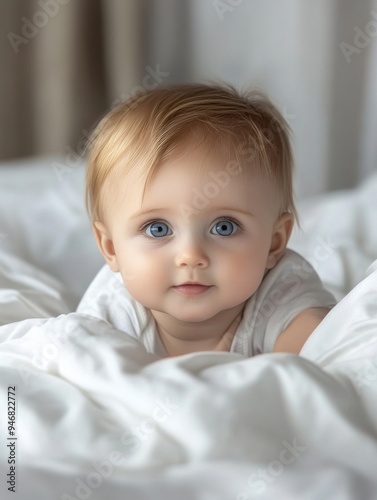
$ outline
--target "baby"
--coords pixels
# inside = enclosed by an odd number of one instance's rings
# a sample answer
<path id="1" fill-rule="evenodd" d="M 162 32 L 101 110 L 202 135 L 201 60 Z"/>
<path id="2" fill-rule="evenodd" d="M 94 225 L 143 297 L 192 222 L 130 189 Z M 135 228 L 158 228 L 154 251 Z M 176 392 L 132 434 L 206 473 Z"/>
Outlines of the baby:
<path id="1" fill-rule="evenodd" d="M 292 175 L 293 163 L 288 126 L 278 110 L 260 93 L 252 92 L 241 94 L 232 88 L 220 85 L 186 84 L 154 89 L 112 109 L 97 126 L 90 140 L 86 182 L 86 200 L 98 247 L 107 263 L 91 284 L 78 307 L 79 312 L 100 318 L 141 341 L 148 351 L 164 356 L 174 356 L 200 351 L 229 351 L 251 356 L 272 351 L 298 353 L 309 336 L 335 303 L 334 298 L 324 289 L 318 276 L 309 263 L 296 253 L 286 248 L 296 216 L 292 191 Z"/>

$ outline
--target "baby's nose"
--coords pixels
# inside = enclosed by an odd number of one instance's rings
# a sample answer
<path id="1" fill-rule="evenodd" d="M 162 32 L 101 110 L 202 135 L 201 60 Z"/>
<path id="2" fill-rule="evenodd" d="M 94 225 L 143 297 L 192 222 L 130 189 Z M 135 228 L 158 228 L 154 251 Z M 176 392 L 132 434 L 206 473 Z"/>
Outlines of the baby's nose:
<path id="1" fill-rule="evenodd" d="M 177 267 L 182 267 L 186 266 L 191 267 L 199 267 L 204 268 L 208 266 L 209 262 L 209 258 L 202 245 L 197 242 L 190 241 L 181 246 L 177 252 L 176 256 L 175 261 Z"/>

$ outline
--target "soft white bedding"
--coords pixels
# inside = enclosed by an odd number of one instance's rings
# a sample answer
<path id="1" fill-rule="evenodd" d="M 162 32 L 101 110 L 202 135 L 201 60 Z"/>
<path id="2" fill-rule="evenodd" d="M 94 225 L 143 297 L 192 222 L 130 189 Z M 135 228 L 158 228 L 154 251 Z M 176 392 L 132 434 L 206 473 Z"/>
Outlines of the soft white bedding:
<path id="1" fill-rule="evenodd" d="M 377 264 L 369 269 L 369 276 L 364 279 L 366 269 L 377 257 L 377 235 L 373 223 L 377 214 L 377 177 L 354 191 L 328 195 L 301 204 L 303 232 L 295 234 L 291 245 L 309 259 L 339 298 L 345 296 L 312 335 L 299 356 L 279 354 L 263 355 L 248 359 L 230 353 L 201 353 L 163 360 L 146 353 L 138 343 L 100 321 L 72 313 L 79 296 L 102 263 L 93 242 L 81 203 L 82 169 L 78 167 L 58 181 L 49 159 L 39 168 L 34 164 L 34 187 L 39 194 L 33 197 L 30 184 L 22 186 L 22 164 L 18 172 L 0 170 L 0 210 L 0 263 L 0 317 L 3 323 L 25 319 L 0 328 L 0 472 L 0 497 L 30 500 L 79 499 L 243 500 L 252 499 L 346 500 L 377 499 Z M 15 452 L 17 493 L 7 492 L 6 475 L 9 471 L 7 404 L 8 386 L 16 386 L 17 411 Z"/>
<path id="2" fill-rule="evenodd" d="M 41 275 L 41 281 L 45 283 L 47 274 L 58 283 L 54 285 L 60 292 L 64 290 L 65 294 L 64 302 L 70 310 L 74 310 L 84 291 L 103 262 L 94 244 L 88 219 L 85 213 L 83 199 L 84 167 L 82 163 L 72 163 L 63 158 L 41 158 L 32 160 L 16 161 L 0 165 L 0 256 L 6 254 L 19 259 L 18 263 L 6 268 L 16 282 L 20 281 L 23 290 L 29 289 L 24 277 L 30 273 L 25 271 L 22 266 L 27 265 L 35 277 L 42 269 L 46 274 Z M 0 280 L 0 288 L 4 288 L 2 274 Z M 30 289 L 34 291 L 34 284 Z"/>
<path id="3" fill-rule="evenodd" d="M 299 209 L 302 225 L 302 231 L 296 229 L 290 242 L 291 246 L 307 258 L 317 270 L 324 282 L 337 298 L 341 298 L 363 279 L 366 269 L 377 257 L 377 232 L 376 228 L 377 214 L 377 172 L 357 188 L 352 190 L 329 193 L 307 200 L 302 200 L 299 204 Z"/>

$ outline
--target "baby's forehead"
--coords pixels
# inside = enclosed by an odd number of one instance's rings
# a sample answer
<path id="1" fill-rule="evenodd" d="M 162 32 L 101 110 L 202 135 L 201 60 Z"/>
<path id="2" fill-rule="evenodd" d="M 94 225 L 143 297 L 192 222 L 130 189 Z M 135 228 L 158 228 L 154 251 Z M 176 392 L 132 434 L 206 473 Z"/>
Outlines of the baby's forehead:
<path id="1" fill-rule="evenodd" d="M 220 146 L 216 148 L 198 147 L 187 143 L 172 151 L 153 166 L 146 164 L 140 164 L 131 169 L 118 168 L 113 171 L 111 182 L 114 190 L 128 191 L 129 195 L 142 191 L 146 195 L 153 186 L 161 182 L 168 192 L 173 185 L 180 187 L 179 182 L 199 185 L 205 184 L 207 191 L 215 185 L 222 189 L 229 185 L 241 185 L 245 187 L 257 179 L 264 177 L 257 163 L 243 158 L 231 150 Z"/>
<path id="2" fill-rule="evenodd" d="M 180 187 L 180 183 L 186 183 L 191 186 L 200 186 L 204 184 L 208 190 L 214 184 L 219 185 L 222 189 L 232 184 L 249 183 L 252 179 L 258 173 L 256 168 L 246 162 L 244 163 L 234 155 L 228 154 L 220 150 L 208 152 L 209 151 L 193 150 L 187 147 L 187 149 L 176 152 L 157 164 L 150 176 L 148 185 L 150 186 L 160 181 L 169 186 L 173 187 L 173 185 Z"/>
<path id="3" fill-rule="evenodd" d="M 188 135 L 159 155 L 154 163 L 147 161 L 148 155 L 136 163 L 132 163 L 131 158 L 124 157 L 113 169 L 108 180 L 109 191 L 112 199 L 119 196 L 123 198 L 144 198 L 153 187 L 163 178 L 164 192 L 170 196 L 172 186 L 179 179 L 184 183 L 194 184 L 198 186 L 202 184 L 206 185 L 206 190 L 212 193 L 229 185 L 238 186 L 243 191 L 255 178 L 259 178 L 262 171 L 260 163 L 247 143 L 243 149 L 233 141 L 197 133 Z"/>
<path id="4" fill-rule="evenodd" d="M 178 167 L 181 161 L 184 166 L 189 167 L 196 173 L 197 169 L 203 172 L 220 168 L 228 170 L 233 173 L 236 169 L 237 173 L 257 172 L 259 163 L 256 155 L 251 155 L 251 150 L 241 146 L 240 144 L 231 142 L 229 138 L 224 138 L 220 137 L 216 138 L 204 136 L 202 137 L 189 137 L 175 146 L 166 151 L 161 157 L 156 169 L 162 168 L 168 163 L 174 162 Z"/>

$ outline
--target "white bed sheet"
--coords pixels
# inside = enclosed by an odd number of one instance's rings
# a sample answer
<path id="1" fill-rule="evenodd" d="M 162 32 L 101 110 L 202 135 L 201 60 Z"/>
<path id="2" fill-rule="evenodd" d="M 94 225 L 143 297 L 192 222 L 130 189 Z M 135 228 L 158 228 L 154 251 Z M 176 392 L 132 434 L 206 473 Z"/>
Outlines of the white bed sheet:
<path id="1" fill-rule="evenodd" d="M 377 280 L 377 261 L 365 280 L 365 269 L 377 258 L 377 232 L 374 227 L 377 213 L 377 176 L 354 191 L 332 194 L 300 204 L 304 233 L 295 232 L 291 245 L 310 260 L 333 291 L 342 299 L 305 344 L 300 356 L 273 354 L 247 359 L 228 353 L 201 353 L 163 360 L 149 354 L 136 342 L 98 320 L 71 313 L 79 297 L 103 262 L 95 248 L 82 203 L 83 168 L 79 164 L 60 178 L 53 169 L 54 159 L 36 160 L 26 178 L 27 162 L 0 167 L 0 314 L 3 323 L 14 322 L 0 328 L 0 415 L 6 415 L 7 387 L 17 386 L 17 495 L 7 491 L 5 481 L 0 481 L 0 498 L 27 500 L 118 499 L 205 500 L 292 499 L 377 499 Z M 2 437 L 0 452 L 1 478 L 8 471 L 6 439 Z"/>

